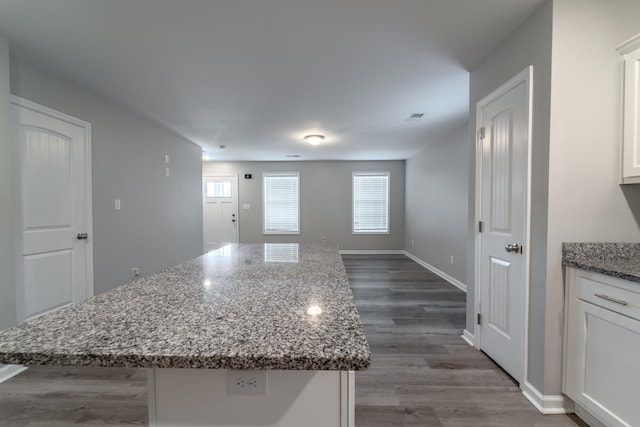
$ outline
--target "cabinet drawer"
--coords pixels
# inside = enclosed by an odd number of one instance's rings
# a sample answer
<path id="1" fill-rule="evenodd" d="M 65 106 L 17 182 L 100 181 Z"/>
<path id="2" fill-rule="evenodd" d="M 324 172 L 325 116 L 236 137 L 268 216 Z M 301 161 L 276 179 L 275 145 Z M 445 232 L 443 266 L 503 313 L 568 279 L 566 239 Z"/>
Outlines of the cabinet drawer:
<path id="1" fill-rule="evenodd" d="M 576 288 L 577 291 L 576 298 L 616 312 L 640 321 L 640 283 L 637 284 L 630 282 L 599 274 L 580 271 L 576 276 L 577 285 Z"/>

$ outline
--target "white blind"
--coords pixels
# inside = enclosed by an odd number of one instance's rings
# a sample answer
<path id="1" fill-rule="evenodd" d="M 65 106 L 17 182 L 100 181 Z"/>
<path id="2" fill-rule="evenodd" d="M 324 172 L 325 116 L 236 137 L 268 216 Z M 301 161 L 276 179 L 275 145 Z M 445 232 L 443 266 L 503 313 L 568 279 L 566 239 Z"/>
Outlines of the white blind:
<path id="1" fill-rule="evenodd" d="M 353 233 L 389 233 L 389 172 L 376 172 L 374 173 L 353 173 Z"/>
<path id="2" fill-rule="evenodd" d="M 286 174 L 264 174 L 263 179 L 264 213 L 264 234 L 278 234 L 299 233 L 299 173 L 288 173 Z"/>

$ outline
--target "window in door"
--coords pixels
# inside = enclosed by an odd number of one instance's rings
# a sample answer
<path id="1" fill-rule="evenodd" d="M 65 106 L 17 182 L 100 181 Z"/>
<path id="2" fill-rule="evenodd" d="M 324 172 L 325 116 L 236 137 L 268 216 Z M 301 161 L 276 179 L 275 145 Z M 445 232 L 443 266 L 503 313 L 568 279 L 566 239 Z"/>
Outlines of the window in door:
<path id="1" fill-rule="evenodd" d="M 206 198 L 231 198 L 232 196 L 231 181 L 207 181 L 206 184 Z"/>
<path id="2" fill-rule="evenodd" d="M 263 180 L 264 234 L 300 234 L 299 208 L 299 173 L 264 173 Z"/>
<path id="3" fill-rule="evenodd" d="M 390 172 L 353 172 L 353 234 L 389 234 L 389 190 Z"/>

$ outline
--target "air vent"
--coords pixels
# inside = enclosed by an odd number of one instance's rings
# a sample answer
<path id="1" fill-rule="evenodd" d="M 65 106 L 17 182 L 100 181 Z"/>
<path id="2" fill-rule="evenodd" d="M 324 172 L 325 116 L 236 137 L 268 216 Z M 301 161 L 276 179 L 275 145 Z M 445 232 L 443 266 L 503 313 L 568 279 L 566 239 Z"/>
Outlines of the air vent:
<path id="1" fill-rule="evenodd" d="M 301 156 L 298 154 L 289 154 L 285 156 L 288 158 L 298 158 Z"/>
<path id="2" fill-rule="evenodd" d="M 418 121 L 422 119 L 424 115 L 424 113 L 412 113 L 407 119 L 407 121 Z"/>

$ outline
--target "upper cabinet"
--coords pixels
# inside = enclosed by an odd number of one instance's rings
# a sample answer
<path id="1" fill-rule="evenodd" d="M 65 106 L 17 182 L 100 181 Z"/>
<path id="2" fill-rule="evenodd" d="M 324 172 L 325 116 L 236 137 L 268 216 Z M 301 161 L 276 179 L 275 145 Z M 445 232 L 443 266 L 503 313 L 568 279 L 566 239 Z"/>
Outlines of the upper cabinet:
<path id="1" fill-rule="evenodd" d="M 616 49 L 624 57 L 623 73 L 623 123 L 622 172 L 621 183 L 626 184 L 640 183 L 640 33 L 619 45 Z"/>

